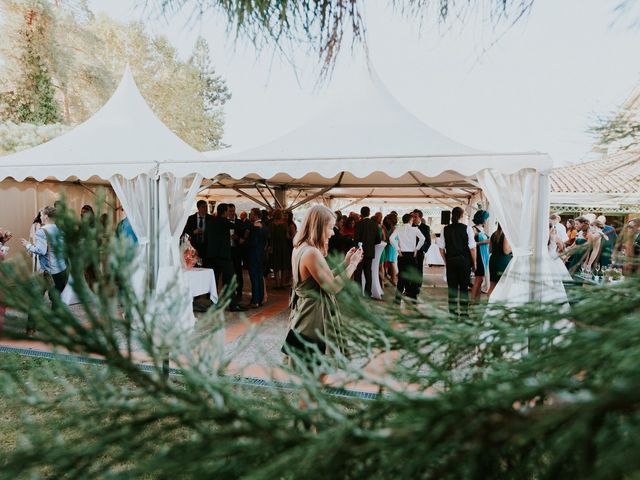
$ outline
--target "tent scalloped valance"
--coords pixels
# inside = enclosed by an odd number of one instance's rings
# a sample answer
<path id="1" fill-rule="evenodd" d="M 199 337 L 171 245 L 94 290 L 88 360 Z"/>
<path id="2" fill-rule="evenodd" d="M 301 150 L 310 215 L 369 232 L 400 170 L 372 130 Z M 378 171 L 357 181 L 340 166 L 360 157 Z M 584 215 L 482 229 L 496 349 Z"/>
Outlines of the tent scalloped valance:
<path id="1" fill-rule="evenodd" d="M 203 162 L 177 163 L 160 163 L 160 172 L 170 172 L 180 176 L 197 173 L 210 178 L 220 174 L 226 174 L 233 178 L 238 179 L 252 174 L 268 179 L 280 174 L 285 174 L 293 178 L 298 178 L 314 173 L 328 179 L 346 171 L 350 172 L 353 176 L 363 180 L 376 173 L 382 173 L 391 178 L 398 178 L 410 172 L 418 172 L 427 177 L 436 177 L 446 172 L 454 172 L 465 177 L 470 177 L 485 169 L 490 168 L 505 174 L 511 174 L 523 169 L 529 168 L 542 172 L 548 172 L 553 165 L 549 155 L 537 153 L 520 154 L 451 156 L 431 156 L 364 158 L 303 158 L 275 160 L 271 159 L 258 160 L 242 158 L 241 154 L 225 157 L 212 155 L 210 160 Z"/>

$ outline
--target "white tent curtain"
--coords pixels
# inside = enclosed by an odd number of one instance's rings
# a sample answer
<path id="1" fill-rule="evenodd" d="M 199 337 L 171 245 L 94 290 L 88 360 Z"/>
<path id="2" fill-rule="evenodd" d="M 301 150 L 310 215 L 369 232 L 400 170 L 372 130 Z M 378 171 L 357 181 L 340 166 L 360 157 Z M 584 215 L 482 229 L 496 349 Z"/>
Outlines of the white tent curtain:
<path id="1" fill-rule="evenodd" d="M 156 318 L 161 320 L 161 330 L 164 335 L 188 331 L 194 326 L 195 320 L 192 309 L 192 301 L 188 283 L 182 268 L 182 262 L 180 257 L 179 240 L 191 206 L 195 199 L 202 177 L 196 174 L 185 177 L 176 177 L 170 173 L 161 174 L 158 180 L 159 193 L 158 198 L 159 263 L 158 267 L 157 286 L 153 293 L 158 298 L 150 304 L 155 306 L 154 314 Z M 110 181 L 138 238 L 139 245 L 138 268 L 132 283 L 138 295 L 144 292 L 147 266 L 146 259 L 149 252 L 150 220 L 152 213 L 151 182 L 157 181 L 151 175 L 143 174 L 130 179 L 117 175 L 113 176 Z M 172 287 L 170 299 L 167 295 L 167 290 Z"/>
<path id="2" fill-rule="evenodd" d="M 554 277 L 551 261 L 546 245 L 546 241 L 536 241 L 536 236 L 547 238 L 548 232 L 548 217 L 549 201 L 548 182 L 541 181 L 541 174 L 532 169 L 524 169 L 512 174 L 505 174 L 489 169 L 478 172 L 478 180 L 491 205 L 492 211 L 501 225 L 506 237 L 512 248 L 513 258 L 491 296 L 490 303 L 501 303 L 512 306 L 518 305 L 533 300 L 566 302 L 566 295 L 562 282 Z M 536 249 L 536 259 L 532 258 Z"/>
<path id="3" fill-rule="evenodd" d="M 147 265 L 146 261 L 149 250 L 149 245 L 150 227 L 149 220 L 151 216 L 151 210 L 150 187 L 151 176 L 147 174 L 140 174 L 129 180 L 120 174 L 111 176 L 110 182 L 135 233 L 138 239 L 138 259 L 139 267 L 136 271 L 135 277 L 132 280 L 132 284 L 136 292 L 140 294 L 144 291 Z"/>
<path id="4" fill-rule="evenodd" d="M 195 323 L 192 307 L 192 299 L 188 281 L 182 266 L 179 243 L 183 229 L 201 183 L 202 177 L 197 174 L 184 177 L 176 177 L 171 174 L 162 174 L 159 179 L 159 197 L 160 201 L 159 210 L 159 266 L 157 291 L 161 294 L 166 288 L 175 286 L 173 297 L 171 301 L 172 318 L 167 318 L 167 321 L 173 323 L 173 327 L 179 331 L 189 331 Z"/>
<path id="5" fill-rule="evenodd" d="M 182 262 L 180 258 L 179 243 L 183 230 L 201 184 L 202 176 L 195 174 L 184 177 L 176 177 L 171 174 L 161 174 L 160 179 L 160 203 L 159 210 L 161 219 L 166 218 L 168 222 L 161 222 L 160 267 L 173 266 L 181 266 Z"/>
<path id="6" fill-rule="evenodd" d="M 138 239 L 138 243 L 141 247 L 148 248 L 149 240 L 149 222 L 151 207 L 149 200 L 150 192 L 150 176 L 146 174 L 140 174 L 131 179 L 128 179 L 121 175 L 115 175 L 110 178 L 110 182 Z"/>

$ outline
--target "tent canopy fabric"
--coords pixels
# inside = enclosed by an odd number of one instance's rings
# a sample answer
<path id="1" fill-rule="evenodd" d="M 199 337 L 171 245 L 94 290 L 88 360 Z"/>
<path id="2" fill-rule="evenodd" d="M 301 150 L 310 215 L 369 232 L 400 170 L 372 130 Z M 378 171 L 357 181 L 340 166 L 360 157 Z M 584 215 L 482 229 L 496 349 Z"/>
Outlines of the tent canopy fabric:
<path id="1" fill-rule="evenodd" d="M 159 162 L 189 162 L 206 159 L 203 155 L 183 141 L 158 119 L 137 89 L 131 72 L 127 66 L 118 88 L 108 102 L 88 120 L 61 136 L 33 148 L 0 158 L 0 180 L 9 177 L 19 181 L 29 177 L 39 180 L 50 178 L 61 180 L 76 178 L 83 180 L 99 178 L 106 179 L 118 174 L 126 178 L 132 178 L 139 174 L 152 172 Z"/>
<path id="2" fill-rule="evenodd" d="M 239 183 L 230 181 L 267 179 L 272 183 L 288 186 L 309 185 L 324 187 L 332 185 L 342 172 L 347 172 L 339 184 L 343 188 L 375 186 L 385 187 L 398 186 L 423 186 L 453 182 L 469 184 L 464 180 L 487 168 L 508 174 L 528 168 L 547 173 L 553 166 L 549 155 L 536 152 L 520 153 L 492 153 L 482 152 L 457 142 L 426 125 L 395 100 L 374 73 L 369 81 L 358 83 L 356 90 L 334 98 L 321 114 L 289 133 L 265 145 L 240 152 L 206 152 L 210 160 L 207 164 L 181 165 L 172 166 L 172 171 L 179 175 L 196 172 L 207 178 L 225 172 L 225 185 Z"/>

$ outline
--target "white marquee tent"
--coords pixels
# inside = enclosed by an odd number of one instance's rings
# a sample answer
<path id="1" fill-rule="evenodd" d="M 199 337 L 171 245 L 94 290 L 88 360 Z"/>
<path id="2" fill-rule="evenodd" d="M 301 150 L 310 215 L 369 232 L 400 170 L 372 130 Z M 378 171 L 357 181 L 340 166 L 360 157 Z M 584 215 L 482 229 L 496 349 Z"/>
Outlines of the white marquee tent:
<path id="1" fill-rule="evenodd" d="M 561 283 L 552 278 L 546 245 L 548 236 L 549 183 L 548 174 L 553 166 L 549 155 L 538 153 L 489 153 L 476 150 L 456 142 L 427 126 L 398 103 L 373 73 L 372 78 L 357 84 L 357 88 L 330 103 L 322 113 L 297 129 L 265 145 L 242 152 L 207 152 L 210 162 L 194 165 L 172 165 L 169 171 L 182 175 L 197 172 L 214 180 L 208 186 L 215 188 L 232 189 L 247 195 L 246 189 L 255 187 L 271 189 L 276 199 L 278 189 L 302 192 L 316 191 L 310 197 L 420 198 L 438 202 L 448 198 L 469 205 L 481 190 L 489 201 L 491 213 L 501 224 L 513 248 L 514 260 L 492 296 L 492 301 L 520 303 L 550 292 L 562 301 L 565 297 Z M 531 281 L 533 277 L 546 284 L 536 293 Z M 280 195 L 280 204 L 286 201 L 285 195 Z"/>
<path id="2" fill-rule="evenodd" d="M 47 179 L 100 181 L 109 180 L 138 237 L 142 257 L 150 262 L 142 267 L 135 283 L 142 287 L 146 269 L 151 265 L 158 265 L 151 269 L 150 283 L 158 285 L 159 289 L 176 279 L 185 300 L 166 315 L 179 326 L 191 327 L 194 320 L 187 282 L 181 274 L 181 261 L 179 251 L 179 239 L 201 181 L 201 176 L 193 174 L 178 178 L 168 173 L 159 173 L 159 165 L 165 162 L 198 162 L 204 159 L 203 155 L 181 140 L 157 118 L 137 89 L 131 73 L 127 66 L 118 88 L 108 102 L 92 117 L 66 134 L 33 148 L 0 158 L 0 180 L 10 177 L 19 181 L 30 178 L 40 181 Z"/>
<path id="3" fill-rule="evenodd" d="M 149 265 L 159 265 L 158 283 L 165 284 L 179 268 L 178 240 L 203 177 L 212 179 L 206 183 L 235 188 L 258 181 L 275 184 L 280 188 L 318 188 L 321 195 L 333 190 L 376 189 L 392 193 L 413 189 L 421 195 L 444 198 L 460 195 L 470 198 L 481 188 L 490 202 L 491 211 L 501 223 L 514 251 L 514 258 L 493 296 L 494 301 L 520 302 L 542 297 L 552 289 L 556 300 L 563 286 L 552 280 L 546 242 L 549 195 L 548 174 L 553 164 L 547 155 L 536 153 L 493 154 L 480 152 L 455 142 L 426 126 L 394 100 L 376 79 L 327 108 L 325 113 L 282 138 L 258 148 L 233 154 L 222 152 L 209 159 L 188 146 L 157 119 L 136 88 L 132 75 L 127 68 L 117 90 L 107 104 L 89 120 L 64 135 L 37 147 L 0 158 L 0 179 L 11 177 L 20 180 L 29 177 L 39 180 L 52 177 L 61 180 L 72 178 L 109 180 L 150 259 Z M 191 323 L 190 300 L 182 306 L 183 323 Z M 531 278 L 544 278 L 548 288 L 534 289 Z M 185 288 L 186 282 L 177 273 L 178 283 Z"/>

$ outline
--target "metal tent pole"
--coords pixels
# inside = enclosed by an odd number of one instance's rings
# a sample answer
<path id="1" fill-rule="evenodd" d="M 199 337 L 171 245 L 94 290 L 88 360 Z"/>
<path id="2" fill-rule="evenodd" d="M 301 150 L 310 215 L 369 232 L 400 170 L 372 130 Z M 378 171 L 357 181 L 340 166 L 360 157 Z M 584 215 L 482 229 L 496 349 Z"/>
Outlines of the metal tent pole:
<path id="1" fill-rule="evenodd" d="M 544 252 L 547 247 L 547 241 L 548 229 L 544 227 L 548 224 L 548 219 L 549 213 L 548 209 L 549 187 L 549 176 L 545 173 L 537 173 L 536 190 L 535 201 L 536 199 L 535 220 L 533 231 L 534 242 L 533 247 L 532 263 L 531 267 L 533 286 L 530 299 L 533 302 L 542 303 L 542 265 Z"/>
<path id="2" fill-rule="evenodd" d="M 148 266 L 148 287 L 150 292 L 156 292 L 159 273 L 159 266 L 160 250 L 159 225 L 160 217 L 159 213 L 160 201 L 159 193 L 160 189 L 160 178 L 157 168 L 149 180 L 149 198 L 150 206 L 149 229 L 149 243 Z M 168 379 L 169 373 L 169 359 L 167 356 L 162 363 L 162 372 L 163 378 Z"/>

